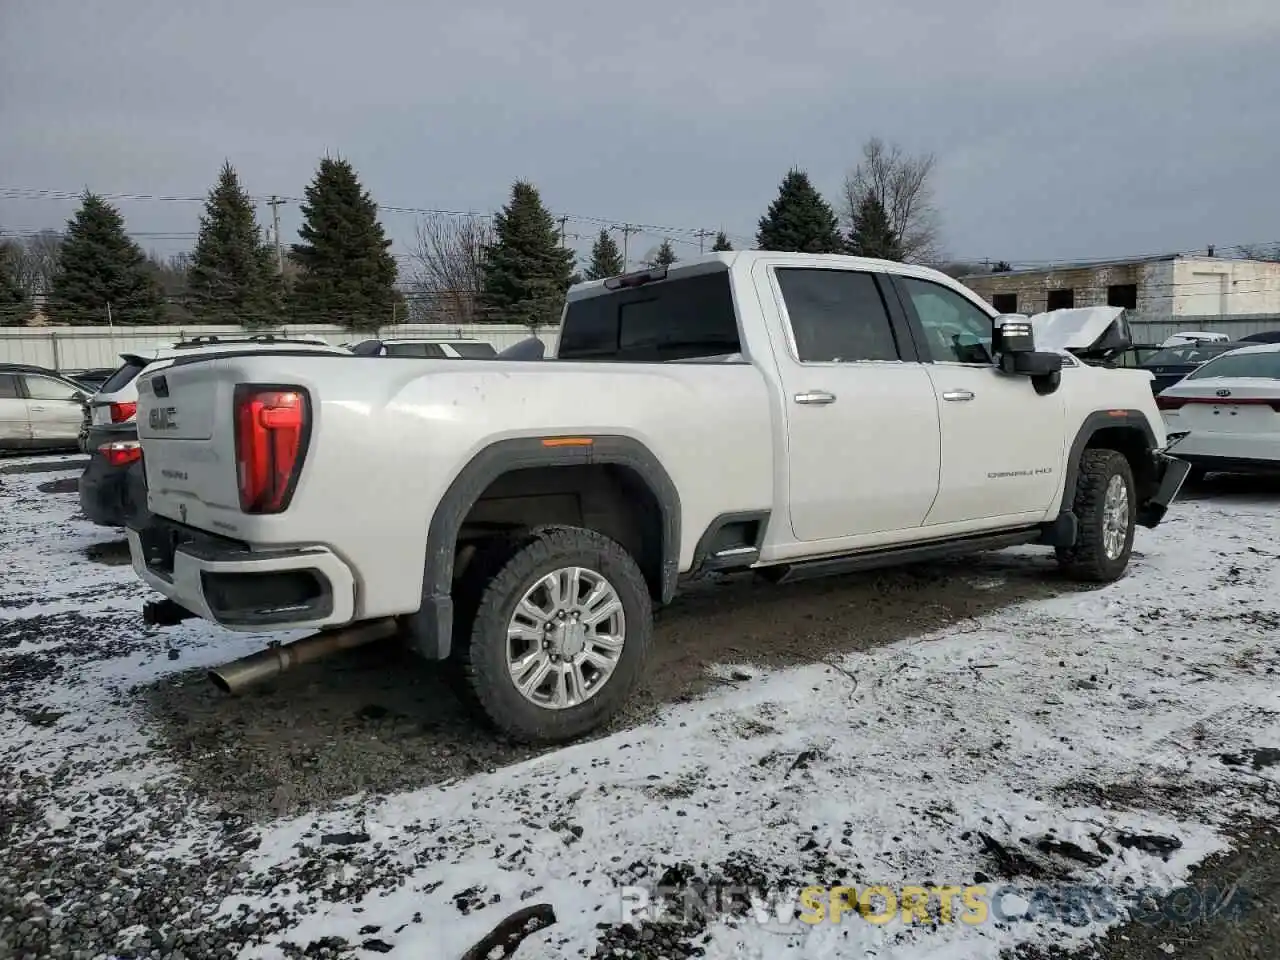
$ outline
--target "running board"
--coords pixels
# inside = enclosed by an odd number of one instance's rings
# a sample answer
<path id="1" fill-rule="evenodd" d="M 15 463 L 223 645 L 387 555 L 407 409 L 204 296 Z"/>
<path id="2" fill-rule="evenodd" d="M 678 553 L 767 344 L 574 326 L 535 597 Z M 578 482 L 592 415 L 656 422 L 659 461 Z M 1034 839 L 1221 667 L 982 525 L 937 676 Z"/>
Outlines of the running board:
<path id="1" fill-rule="evenodd" d="M 875 550 L 860 553 L 760 568 L 756 570 L 763 577 L 778 584 L 918 562 L 934 560 L 1040 542 L 1044 536 L 1043 529 L 1039 526 L 1029 529 L 945 540 L 929 543 Z"/>

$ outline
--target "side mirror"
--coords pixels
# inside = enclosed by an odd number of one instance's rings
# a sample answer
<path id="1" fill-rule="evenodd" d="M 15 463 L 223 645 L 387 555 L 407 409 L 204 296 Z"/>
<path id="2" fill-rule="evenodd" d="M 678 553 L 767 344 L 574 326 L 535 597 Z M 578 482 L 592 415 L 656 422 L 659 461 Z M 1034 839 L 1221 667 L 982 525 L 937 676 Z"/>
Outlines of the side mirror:
<path id="1" fill-rule="evenodd" d="M 997 317 L 993 325 L 993 333 L 992 352 L 998 356 L 1035 352 L 1035 338 L 1030 318 L 1024 315 L 1014 314 L 1003 314 Z"/>
<path id="2" fill-rule="evenodd" d="M 1061 371 L 1063 358 L 1061 354 L 1050 352 L 1032 352 L 1006 355 L 1001 358 L 1001 369 L 1010 374 L 1034 377 L 1048 376 Z"/>
<path id="3" fill-rule="evenodd" d="M 1060 353 L 1037 351 L 1032 323 L 1029 317 L 1014 314 L 1001 316 L 996 319 L 993 331 L 993 352 L 998 359 L 998 366 L 1006 374 L 1025 376 L 1047 383 L 1053 381 L 1062 368 L 1063 357 Z"/>

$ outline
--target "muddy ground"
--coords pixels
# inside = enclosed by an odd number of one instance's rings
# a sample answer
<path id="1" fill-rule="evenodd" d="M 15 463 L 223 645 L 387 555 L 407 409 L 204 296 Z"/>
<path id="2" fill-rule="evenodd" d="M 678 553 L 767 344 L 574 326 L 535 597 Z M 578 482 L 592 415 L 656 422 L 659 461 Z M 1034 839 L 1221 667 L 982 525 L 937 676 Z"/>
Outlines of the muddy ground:
<path id="1" fill-rule="evenodd" d="M 360 790 L 383 791 L 417 787 L 522 760 L 538 751 L 501 742 L 464 712 L 439 669 L 388 643 L 301 668 L 266 686 L 230 698 L 213 687 L 202 670 L 173 675 L 140 692 L 168 751 L 178 757 L 194 788 L 231 812 L 255 818 L 295 813 Z M 996 556 L 774 587 L 742 576 L 700 586 L 660 613 L 648 682 L 604 735 L 641 723 L 668 704 L 693 698 L 713 684 L 749 681 L 752 667 L 804 664 L 930 632 L 995 608 L 1072 588 L 1054 576 L 1053 563 Z M 715 678 L 706 671 L 711 663 L 739 664 L 742 670 Z"/>

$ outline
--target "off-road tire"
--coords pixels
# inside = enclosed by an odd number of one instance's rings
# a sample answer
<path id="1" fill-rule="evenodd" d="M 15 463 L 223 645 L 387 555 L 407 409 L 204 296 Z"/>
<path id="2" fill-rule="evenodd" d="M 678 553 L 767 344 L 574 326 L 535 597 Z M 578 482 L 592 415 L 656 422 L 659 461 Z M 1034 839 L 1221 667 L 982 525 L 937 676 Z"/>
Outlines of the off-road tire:
<path id="1" fill-rule="evenodd" d="M 464 690 L 463 697 L 488 723 L 514 741 L 535 744 L 561 743 L 582 737 L 603 725 L 621 709 L 642 677 L 652 642 L 653 611 L 646 582 L 636 562 L 619 543 L 593 530 L 565 526 L 548 526 L 535 529 L 520 537 L 488 544 L 472 559 L 455 596 L 455 632 L 450 665 Z M 556 710 L 539 707 L 522 696 L 511 680 L 506 661 L 507 628 L 515 606 L 526 591 L 545 574 L 566 566 L 581 566 L 601 574 L 613 585 L 621 602 L 626 623 L 626 641 L 619 662 L 601 690 L 579 706 Z"/>
<path id="2" fill-rule="evenodd" d="M 1060 568 L 1071 579 L 1083 582 L 1104 583 L 1116 581 L 1125 573 L 1132 550 L 1137 506 L 1135 485 L 1130 464 L 1124 455 L 1114 450 L 1098 448 L 1085 450 L 1081 459 L 1072 508 L 1078 522 L 1076 543 L 1070 547 L 1058 547 L 1056 553 Z M 1127 488 L 1129 511 L 1125 542 L 1119 557 L 1107 558 L 1103 542 L 1103 507 L 1108 486 L 1114 476 L 1120 476 Z"/>

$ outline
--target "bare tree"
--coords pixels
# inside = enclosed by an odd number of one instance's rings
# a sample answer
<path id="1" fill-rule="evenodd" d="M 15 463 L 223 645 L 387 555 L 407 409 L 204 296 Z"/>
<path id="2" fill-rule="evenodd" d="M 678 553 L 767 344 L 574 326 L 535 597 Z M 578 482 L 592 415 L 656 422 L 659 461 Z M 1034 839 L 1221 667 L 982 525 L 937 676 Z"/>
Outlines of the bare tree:
<path id="1" fill-rule="evenodd" d="M 419 296 L 418 313 L 425 320 L 462 324 L 478 322 L 480 318 L 479 296 L 483 281 L 483 252 L 485 245 L 493 243 L 493 231 L 489 220 L 478 217 L 440 214 L 422 218 L 416 226 L 414 244 L 409 255 L 413 265 L 409 278 L 413 292 Z"/>
<path id="2" fill-rule="evenodd" d="M 933 154 L 914 156 L 906 154 L 899 145 L 887 145 L 878 137 L 864 143 L 862 160 L 846 178 L 843 190 L 843 221 L 851 228 L 854 215 L 868 195 L 874 195 L 887 211 L 891 229 L 906 260 L 914 262 L 935 262 L 941 258 L 939 215 L 933 201 L 931 177 L 937 161 Z"/>
<path id="3" fill-rule="evenodd" d="M 14 242 L 14 267 L 18 283 L 22 286 L 28 297 L 35 297 L 48 293 L 51 281 L 58 268 L 62 238 L 58 231 L 46 229 Z"/>

